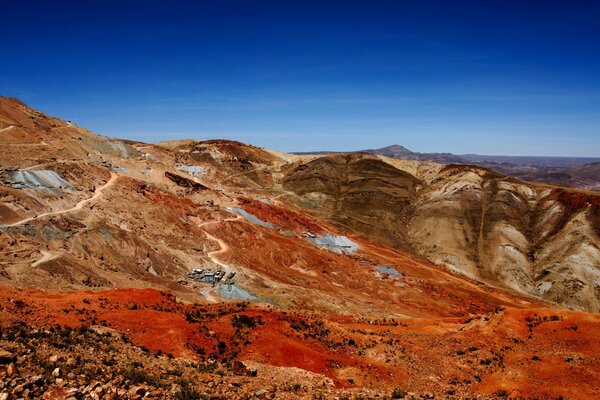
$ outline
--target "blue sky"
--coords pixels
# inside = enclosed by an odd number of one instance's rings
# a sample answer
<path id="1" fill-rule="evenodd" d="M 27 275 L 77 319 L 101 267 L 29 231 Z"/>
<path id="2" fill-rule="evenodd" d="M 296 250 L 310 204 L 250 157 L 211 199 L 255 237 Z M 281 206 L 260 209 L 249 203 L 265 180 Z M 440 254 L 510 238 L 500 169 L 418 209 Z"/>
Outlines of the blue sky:
<path id="1" fill-rule="evenodd" d="M 520 155 L 600 156 L 600 1 L 343 1 L 172 1 L 119 1 L 5 2 L 2 6 L 0 54 L 0 95 L 17 97 L 36 108 L 107 135 L 150 142 L 183 138 L 229 138 L 284 151 L 353 150 L 401 144 L 415 151 Z"/>

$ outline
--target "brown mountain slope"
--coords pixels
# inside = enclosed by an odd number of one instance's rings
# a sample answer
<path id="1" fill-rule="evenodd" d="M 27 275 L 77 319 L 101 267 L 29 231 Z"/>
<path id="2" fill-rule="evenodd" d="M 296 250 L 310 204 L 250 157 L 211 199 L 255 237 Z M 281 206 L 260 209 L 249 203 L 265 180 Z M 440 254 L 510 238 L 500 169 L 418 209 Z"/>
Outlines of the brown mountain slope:
<path id="1" fill-rule="evenodd" d="M 352 154 L 318 158 L 289 170 L 283 181 L 284 190 L 296 193 L 302 198 L 302 206 L 314 209 L 320 215 L 325 215 L 339 226 L 374 237 L 383 242 L 396 244 L 398 248 L 407 249 L 408 240 L 403 231 L 397 228 L 405 221 L 412 210 L 411 206 L 416 197 L 417 188 L 421 183 L 419 179 L 372 156 L 363 154 Z"/>
<path id="2" fill-rule="evenodd" d="M 378 163 L 386 161 L 398 167 L 397 174 L 404 168 L 418 175 L 404 179 L 413 183 L 412 190 L 407 190 L 399 197 L 389 196 L 390 183 L 384 180 L 391 174 L 380 169 L 373 179 L 373 171 L 368 169 L 351 169 L 344 160 L 363 156 L 334 155 L 295 166 L 284 179 L 286 189 L 296 195 L 287 198 L 342 227 L 354 230 L 400 249 L 416 249 L 416 253 L 435 263 L 488 282 L 508 287 L 571 307 L 593 311 L 600 311 L 600 257 L 597 215 L 600 196 L 596 194 L 529 184 L 508 178 L 483 168 L 459 165 L 440 166 L 425 164 L 426 171 L 407 162 L 382 158 Z M 344 190 L 335 191 L 317 182 L 331 180 L 331 173 L 343 176 L 354 174 L 353 179 L 358 182 L 370 181 L 370 196 L 355 208 Z M 378 197 L 385 201 L 372 201 Z"/>
<path id="3" fill-rule="evenodd" d="M 286 309 L 297 308 L 345 314 L 376 315 L 453 316 L 493 309 L 497 304 L 528 306 L 541 303 L 509 293 L 482 288 L 412 257 L 359 236 L 341 237 L 337 228 L 298 209 L 276 202 L 264 187 L 288 186 L 291 181 L 276 182 L 297 162 L 253 146 L 227 141 L 185 142 L 155 146 L 123 142 L 94 135 L 71 124 L 66 124 L 4 99 L 2 119 L 14 125 L 31 117 L 39 118 L 38 125 L 50 127 L 42 132 L 48 163 L 26 146 L 19 147 L 23 155 L 4 166 L 6 176 L 0 224 L 0 281 L 17 286 L 76 290 L 84 288 L 147 287 L 169 288 L 187 299 L 215 301 L 232 295 L 262 300 Z M 321 183 L 331 196 L 345 195 L 336 207 L 346 215 L 362 209 L 380 210 L 378 214 L 359 215 L 375 224 L 380 219 L 396 225 L 400 221 L 393 210 L 410 205 L 420 180 L 372 156 L 340 157 L 331 160 L 319 159 L 310 164 L 305 174 L 331 172 Z M 194 267 L 236 273 L 235 287 L 199 283 L 187 275 Z M 13 130 L 10 142 L 24 136 L 31 141 L 37 125 Z M 68 160 L 59 155 L 72 151 Z"/>
<path id="4" fill-rule="evenodd" d="M 149 282 L 163 281 L 156 269 L 169 270 L 169 288 L 173 281 L 184 280 L 188 270 L 214 261 L 203 252 L 214 243 L 198 225 L 205 219 L 225 220 L 233 217 L 224 207 L 239 206 L 240 195 L 271 202 L 286 199 L 318 216 L 323 231 L 336 231 L 328 224 L 410 253 L 469 276 L 575 308 L 599 311 L 600 282 L 596 196 L 588 193 L 585 201 L 575 191 L 526 184 L 482 168 L 390 159 L 368 154 L 292 157 L 233 141 L 177 142 L 156 146 L 123 142 L 96 135 L 33 110 L 15 100 L 2 99 L 2 111 L 4 151 L 1 213 L 4 225 L 49 212 L 62 212 L 45 216 L 44 221 L 60 225 L 70 218 L 77 229 L 49 228 L 33 220 L 3 230 L 15 236 L 4 240 L 11 262 L 4 258 L 5 272 L 12 280 L 37 281 L 28 269 L 24 276 L 21 270 L 42 259 L 40 271 L 60 259 L 82 272 L 88 262 L 110 272 L 75 277 L 54 272 L 65 287 L 78 287 L 83 281 L 92 286 L 113 287 L 105 281 L 112 272 L 133 268 Z M 15 170 L 51 170 L 71 185 L 70 189 L 21 188 L 10 182 Z M 97 254 L 102 246 L 91 252 L 83 242 L 103 243 L 109 236 L 120 249 L 129 249 L 126 257 Z M 111 173 L 118 175 L 115 182 L 98 195 Z M 223 224 L 252 224 L 244 219 Z M 114 264 L 129 258 L 127 268 Z M 66 245 L 53 238 L 68 238 Z M 575 204 L 569 198 L 579 196 Z M 276 229 L 286 230 L 285 223 Z"/>
<path id="5" fill-rule="evenodd" d="M 542 398 L 592 398 L 598 395 L 599 357 L 596 315 L 562 310 L 529 292 L 560 303 L 595 311 L 598 297 L 594 292 L 600 214 L 596 197 L 587 193 L 525 184 L 481 168 L 389 159 L 373 155 L 291 156 L 232 141 L 181 142 L 152 145 L 107 138 L 37 112 L 15 100 L 0 98 L 0 176 L 0 350 L 9 349 L 18 359 L 3 355 L 14 367 L 0 366 L 0 378 L 12 397 L 37 397 L 53 390 L 59 398 L 76 386 L 81 395 L 97 389 L 96 379 L 104 389 L 150 390 L 149 398 L 175 398 L 187 385 L 209 397 L 245 398 L 249 396 L 291 398 L 382 396 L 409 390 L 424 398 L 452 396 L 492 399 L 509 395 Z M 225 272 L 224 280 L 210 284 L 189 274 L 195 268 Z M 57 362 L 65 371 L 61 382 L 52 373 Z M 236 360 L 259 372 L 256 377 L 249 376 Z M 503 287 L 497 288 L 467 277 L 465 273 Z M 157 357 L 147 355 L 133 345 L 155 352 Z M 159 356 L 165 352 L 184 361 Z M 46 360 L 58 352 L 58 361 Z"/>

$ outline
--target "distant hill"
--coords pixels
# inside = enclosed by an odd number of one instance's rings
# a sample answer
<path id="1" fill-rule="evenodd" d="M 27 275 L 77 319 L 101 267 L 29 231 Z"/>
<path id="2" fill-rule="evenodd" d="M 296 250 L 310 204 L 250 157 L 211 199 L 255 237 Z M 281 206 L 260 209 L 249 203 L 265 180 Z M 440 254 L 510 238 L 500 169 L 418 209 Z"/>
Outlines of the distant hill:
<path id="1" fill-rule="evenodd" d="M 414 152 L 401 145 L 392 145 L 383 148 L 375 149 L 360 150 L 352 153 L 369 153 L 376 154 L 392 158 L 404 159 L 422 161 L 431 161 L 445 164 L 456 163 L 465 163 L 460 157 L 450 153 L 424 153 Z M 344 153 L 337 151 L 317 151 L 313 152 L 297 152 L 292 154 L 303 155 L 312 155 L 335 154 Z"/>
<path id="2" fill-rule="evenodd" d="M 397 159 L 437 162 L 443 164 L 470 164 L 485 167 L 500 173 L 518 178 L 523 180 L 570 186 L 590 190 L 600 190 L 600 157 L 572 157 L 516 156 L 465 154 L 457 155 L 450 153 L 426 153 L 414 152 L 403 146 L 397 144 L 381 148 L 356 151 L 355 153 L 371 153 Z M 300 155 L 310 154 L 314 155 L 335 154 L 341 153 L 334 151 L 313 152 L 295 153 Z"/>
<path id="3" fill-rule="evenodd" d="M 450 153 L 424 153 L 414 152 L 401 145 L 392 145 L 377 149 L 373 149 L 363 150 L 366 152 L 377 154 L 393 158 L 399 158 L 412 160 L 437 162 L 446 164 L 457 163 L 465 163 L 460 157 Z"/>

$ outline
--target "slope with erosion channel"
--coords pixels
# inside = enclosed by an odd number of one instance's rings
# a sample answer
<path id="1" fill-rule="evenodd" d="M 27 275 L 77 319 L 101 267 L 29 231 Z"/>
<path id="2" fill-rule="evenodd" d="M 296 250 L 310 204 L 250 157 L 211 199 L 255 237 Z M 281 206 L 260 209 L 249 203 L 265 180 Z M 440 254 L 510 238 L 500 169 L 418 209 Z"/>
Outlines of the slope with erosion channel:
<path id="1" fill-rule="evenodd" d="M 257 298 L 283 308 L 297 308 L 346 314 L 361 313 L 379 315 L 452 315 L 491 309 L 497 304 L 531 304 L 515 294 L 486 292 L 471 284 L 465 287 L 461 280 L 407 256 L 352 235 L 348 239 L 336 228 L 299 210 L 253 199 L 258 189 L 241 198 L 226 185 L 216 186 L 220 178 L 212 172 L 219 163 L 221 174 L 236 173 L 239 164 L 286 169 L 286 163 L 298 161 L 253 147 L 231 142 L 211 141 L 168 148 L 121 142 L 117 145 L 105 147 L 103 138 L 85 132 L 86 140 L 80 144 L 91 157 L 77 161 L 78 169 L 102 171 L 107 178 L 101 183 L 85 175 L 74 187 L 95 189 L 84 197 L 84 190 L 62 193 L 62 201 L 71 205 L 45 211 L 45 195 L 33 189 L 21 190 L 20 197 L 32 199 L 41 205 L 30 213 L 39 215 L 16 219 L 2 230 L 1 238 L 0 278 L 3 282 L 22 286 L 63 289 L 131 287 L 157 287 L 173 290 L 185 299 L 204 301 L 203 291 L 217 299 L 220 291 L 206 291 L 207 285 L 187 278 L 190 270 L 200 267 L 240 271 L 236 279 L 242 288 Z M 373 158 L 347 159 L 351 172 L 337 178 L 339 189 L 346 193 L 351 208 L 366 205 L 364 195 L 383 203 L 389 197 L 401 202 L 414 194 L 417 179 Z M 185 162 L 193 162 L 198 155 L 207 157 L 206 172 L 200 178 L 177 168 Z M 47 140 L 66 140 L 79 143 L 76 134 L 81 128 L 64 125 L 67 135 L 57 135 L 50 129 Z M 402 272 L 402 276 L 389 279 L 380 275 L 374 267 L 388 264 Z M 51 169 L 73 181 L 66 165 L 57 159 Z M 375 189 L 379 181 L 386 181 L 385 196 L 379 197 Z M 36 118 L 45 123 L 63 126 L 60 121 L 41 116 Z M 21 169 L 33 164 L 28 157 L 22 157 Z M 304 237 L 307 232 L 324 237 L 323 241 Z M 362 171 L 375 171 L 368 180 L 358 174 Z M 231 218 L 237 207 L 243 219 Z M 266 222 L 262 227 L 250 215 Z M 241 176 L 248 180 L 255 179 L 251 173 Z M 263 192 L 264 200 L 272 196 L 270 192 Z M 60 256 L 44 258 L 46 253 Z M 25 132 L 33 135 L 33 126 Z M 30 113 L 29 109 L 21 108 L 22 113 Z M 355 242 L 359 251 L 351 250 Z M 182 154 L 192 158 L 184 161 Z M 383 170 L 384 177 L 375 176 Z M 229 172 L 228 165 L 236 166 Z"/>
<path id="2" fill-rule="evenodd" d="M 438 180 L 421 192 L 414 216 L 410 220 L 409 231 L 413 242 L 428 259 L 490 282 L 507 286 L 524 293 L 529 293 L 566 306 L 592 311 L 600 311 L 600 282 L 594 278 L 600 275 L 600 255 L 598 251 L 600 240 L 591 215 L 598 206 L 598 196 L 590 194 L 578 195 L 576 191 L 533 185 L 496 175 L 477 167 L 450 166 L 441 172 Z M 583 198 L 580 204 L 569 204 L 570 197 Z"/>
<path id="3" fill-rule="evenodd" d="M 593 273 L 599 215 L 596 200 L 588 194 L 533 186 L 468 167 L 393 162 L 373 155 L 289 156 L 230 141 L 188 142 L 158 146 L 106 138 L 37 112 L 14 100 L 0 99 L 0 127 L 15 126 L 2 132 L 3 171 L 53 171 L 73 187 L 53 193 L 34 187 L 22 188 L 3 181 L 0 187 L 3 226 L 41 214 L 50 214 L 0 229 L 0 320 L 3 347 L 10 336 L 17 350 L 22 336 L 38 341 L 53 332 L 78 344 L 91 331 L 65 328 L 107 329 L 152 352 L 186 358 L 180 374 L 193 377 L 193 387 L 210 397 L 230 388 L 261 387 L 282 397 L 347 396 L 375 397 L 399 388 L 423 395 L 493 398 L 503 395 L 545 398 L 593 398 L 598 396 L 598 320 L 595 315 L 561 310 L 547 302 L 506 289 L 497 289 L 435 265 L 402 250 L 415 248 L 435 261 L 442 245 L 478 275 L 482 259 L 498 261 L 481 276 L 510 284 L 495 242 L 524 250 L 529 242 L 539 245 L 527 259 L 549 271 L 542 282 L 544 290 L 578 299 L 584 291 L 562 292 L 558 281 L 567 271 L 579 269 L 580 279 L 588 282 Z M 226 291 L 214 290 L 202 294 L 211 284 L 190 279 L 189 272 L 198 267 L 236 270 L 236 284 L 252 296 L 253 304 L 225 300 Z M 113 380 L 97 372 L 116 361 L 107 347 L 97 347 L 96 372 L 76 373 L 87 387 L 93 380 Z M 43 375 L 34 357 L 25 356 L 16 363 L 19 370 Z M 242 361 L 259 375 L 235 377 L 233 362 Z M 144 386 L 176 374 L 162 368 L 154 381 L 149 377 Z M 301 383 L 296 394 L 283 389 L 292 383 Z M 74 358 L 72 347 L 64 345 L 60 352 Z M 42 347 L 31 346 L 31 355 Z M 175 360 L 155 358 L 168 364 Z"/>
<path id="4" fill-rule="evenodd" d="M 518 181 L 480 167 L 458 165 L 440 166 L 429 162 L 418 166 L 384 158 L 368 158 L 362 154 L 340 155 L 314 158 L 304 163 L 295 163 L 289 167 L 283 180 L 287 200 L 314 213 L 341 228 L 359 232 L 376 241 L 389 244 L 398 249 L 410 251 L 439 265 L 495 285 L 507 287 L 573 308 L 592 311 L 600 311 L 600 238 L 598 234 L 598 195 L 570 189 L 560 189 Z M 418 178 L 397 168 L 405 168 L 417 174 Z M 578 199 L 575 205 L 570 201 L 571 197 Z"/>
<path id="5" fill-rule="evenodd" d="M 283 181 L 284 189 L 301 196 L 298 204 L 312 210 L 319 215 L 346 229 L 359 232 L 404 250 L 410 249 L 406 235 L 399 227 L 406 224 L 412 211 L 412 204 L 417 194 L 418 187 L 422 184 L 420 180 L 407 172 L 398 169 L 372 155 L 362 154 L 351 154 L 322 157 L 290 168 Z"/>

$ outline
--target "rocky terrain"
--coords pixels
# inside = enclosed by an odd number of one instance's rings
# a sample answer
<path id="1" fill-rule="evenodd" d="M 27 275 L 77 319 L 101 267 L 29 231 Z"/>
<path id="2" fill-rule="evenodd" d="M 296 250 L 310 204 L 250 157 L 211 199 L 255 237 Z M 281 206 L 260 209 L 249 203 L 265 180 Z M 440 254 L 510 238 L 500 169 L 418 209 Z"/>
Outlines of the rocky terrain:
<path id="1" fill-rule="evenodd" d="M 59 293 L 4 288 L 0 297 L 1 332 L 0 341 L 0 390 L 15 398 L 129 398 L 217 399 L 276 398 L 379 398 L 406 399 L 473 398 L 481 399 L 520 398 L 530 399 L 593 398 L 598 395 L 598 351 L 600 318 L 596 315 L 544 308 L 527 310 L 505 307 L 467 317 L 429 318 L 363 318 L 296 311 L 288 312 L 264 305 L 241 302 L 203 305 L 179 302 L 171 293 L 147 289 Z"/>
<path id="2" fill-rule="evenodd" d="M 570 307 L 596 312 L 600 310 L 599 295 L 600 258 L 597 219 L 600 196 L 590 193 L 521 182 L 480 167 L 385 160 L 365 154 L 323 156 L 295 167 L 285 178 L 287 190 L 294 193 L 286 198 L 301 206 L 313 210 L 337 226 L 359 232 L 401 250 L 417 254 L 434 263 L 495 285 L 507 287 Z M 335 177 L 326 174 L 336 169 Z"/>
<path id="3" fill-rule="evenodd" d="M 184 140 L 153 145 L 104 137 L 32 109 L 15 99 L 0 98 L 0 377 L 0 398 L 365 398 L 593 398 L 599 396 L 600 350 L 598 331 L 600 304 L 600 197 L 591 192 L 523 182 L 481 167 L 390 158 L 368 153 L 312 155 L 284 154 L 237 142 Z"/>

